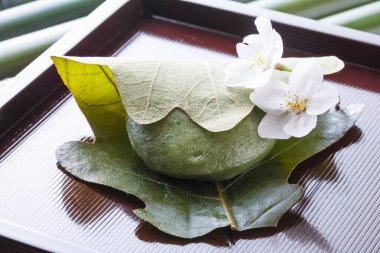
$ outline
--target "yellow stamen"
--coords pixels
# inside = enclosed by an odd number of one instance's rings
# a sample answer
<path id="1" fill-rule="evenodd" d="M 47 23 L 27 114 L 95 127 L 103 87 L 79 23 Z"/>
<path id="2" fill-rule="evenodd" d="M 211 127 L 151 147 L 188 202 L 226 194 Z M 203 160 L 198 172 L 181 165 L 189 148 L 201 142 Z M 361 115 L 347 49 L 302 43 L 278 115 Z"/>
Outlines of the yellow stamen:
<path id="1" fill-rule="evenodd" d="M 252 70 L 257 67 L 264 66 L 265 64 L 265 60 L 264 56 L 260 50 L 255 50 L 254 58 L 252 63 L 250 67 L 250 70 Z"/>
<path id="2" fill-rule="evenodd" d="M 306 111 L 308 100 L 309 102 L 309 97 L 307 97 L 303 99 L 298 95 L 292 95 L 294 96 L 287 95 L 286 104 L 287 110 L 290 114 L 291 113 L 299 114 Z"/>

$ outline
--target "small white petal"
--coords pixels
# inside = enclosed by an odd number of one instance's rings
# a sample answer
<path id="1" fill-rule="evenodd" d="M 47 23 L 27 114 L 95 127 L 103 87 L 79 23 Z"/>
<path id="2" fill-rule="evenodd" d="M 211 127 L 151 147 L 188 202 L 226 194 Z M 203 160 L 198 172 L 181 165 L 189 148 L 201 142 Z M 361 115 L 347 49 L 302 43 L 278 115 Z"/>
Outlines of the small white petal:
<path id="1" fill-rule="evenodd" d="M 226 67 L 225 72 L 225 85 L 229 87 L 244 87 L 248 85 L 249 85 L 249 81 L 252 77 L 252 73 L 250 73 L 250 65 L 251 63 L 247 60 L 237 60 Z"/>
<path id="2" fill-rule="evenodd" d="M 269 18 L 265 16 L 260 16 L 256 18 L 255 23 L 257 29 L 262 41 L 267 48 L 271 48 L 272 46 L 272 27 L 271 22 Z"/>
<path id="3" fill-rule="evenodd" d="M 279 115 L 283 114 L 286 110 L 284 106 L 286 102 L 286 96 L 289 86 L 283 82 L 275 80 L 271 80 L 262 87 L 255 90 L 250 96 L 251 101 L 257 106 L 264 111 L 269 114 L 274 115 Z"/>
<path id="4" fill-rule="evenodd" d="M 276 31 L 272 29 L 271 23 L 268 17 L 264 16 L 260 16 L 255 21 L 259 34 L 248 35 L 244 38 L 243 43 L 238 43 L 236 46 L 238 57 L 243 60 L 248 60 L 250 63 L 248 67 L 242 66 L 246 63 L 235 64 L 227 68 L 225 80 L 226 85 L 231 87 L 242 86 L 249 88 L 259 88 L 271 79 L 274 67 L 282 56 L 283 50 L 283 46 L 281 36 Z"/>
<path id="5" fill-rule="evenodd" d="M 291 88 L 294 92 L 299 92 L 301 96 L 305 98 L 312 95 L 314 91 L 319 88 L 323 80 L 323 72 L 321 66 L 315 60 L 311 59 L 307 59 L 301 61 L 297 63 L 292 72 L 289 79 L 289 83 Z"/>
<path id="6" fill-rule="evenodd" d="M 290 138 L 290 135 L 286 134 L 283 130 L 284 125 L 290 120 L 290 116 L 286 114 L 280 115 L 272 115 L 266 114 L 260 123 L 258 127 L 258 132 L 259 136 L 263 138 L 280 139 L 286 139 Z"/>
<path id="7" fill-rule="evenodd" d="M 291 73 L 292 72 L 286 71 L 280 71 L 275 69 L 272 74 L 272 75 L 271 79 L 274 80 L 279 80 L 284 82 L 287 83 L 289 82 L 289 77 Z"/>
<path id="8" fill-rule="evenodd" d="M 310 133 L 316 126 L 317 120 L 317 116 L 313 115 L 309 115 L 306 113 L 302 113 L 298 115 L 291 115 L 291 118 L 288 123 L 284 126 L 283 130 L 288 134 L 295 137 L 302 137 Z"/>
<path id="9" fill-rule="evenodd" d="M 256 47 L 260 48 L 262 47 L 262 43 L 260 35 L 256 34 L 253 34 L 249 35 L 245 37 L 244 36 L 243 43 L 247 44 L 252 47 Z"/>
<path id="10" fill-rule="evenodd" d="M 309 101 L 308 102 L 306 112 L 307 113 L 311 115 L 319 115 L 324 113 L 334 106 L 339 102 L 339 97 L 337 89 L 330 83 L 324 82 L 316 92 L 311 96 Z"/>
<path id="11" fill-rule="evenodd" d="M 283 54 L 283 42 L 281 37 L 274 29 L 273 32 L 273 46 L 271 54 L 270 65 L 272 68 L 278 63 L 281 58 Z"/>
<path id="12" fill-rule="evenodd" d="M 254 48 L 248 45 L 242 43 L 238 43 L 236 46 L 236 50 L 239 58 L 242 59 L 248 59 L 252 60 L 254 58 L 255 50 Z"/>
<path id="13" fill-rule="evenodd" d="M 258 68 L 260 69 L 256 69 L 256 74 L 252 76 L 249 80 L 247 85 L 244 87 L 255 89 L 261 87 L 267 83 L 271 78 L 273 71 L 272 69 L 268 69 L 264 71 L 263 70 L 262 68 Z"/>
<path id="14" fill-rule="evenodd" d="M 357 104 L 352 104 L 348 106 L 347 105 L 344 109 L 348 114 L 350 117 L 355 115 L 359 115 L 363 109 L 364 105 L 363 103 L 355 103 Z"/>

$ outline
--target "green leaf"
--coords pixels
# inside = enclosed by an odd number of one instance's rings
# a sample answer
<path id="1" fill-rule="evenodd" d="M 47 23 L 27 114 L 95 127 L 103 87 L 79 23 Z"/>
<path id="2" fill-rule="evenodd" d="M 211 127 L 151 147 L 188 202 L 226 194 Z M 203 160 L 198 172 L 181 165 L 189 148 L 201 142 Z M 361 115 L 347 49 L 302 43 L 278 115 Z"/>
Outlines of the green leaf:
<path id="1" fill-rule="evenodd" d="M 292 70 L 298 62 L 299 62 L 304 59 L 314 59 L 318 61 L 318 62 L 321 66 L 325 75 L 327 75 L 332 74 L 338 72 L 344 68 L 344 62 L 335 56 L 325 56 L 323 57 L 319 57 L 299 58 L 281 58 L 279 62 L 279 64 L 285 66 L 286 69 Z"/>
<path id="2" fill-rule="evenodd" d="M 220 227 L 227 226 L 228 222 L 225 218 L 223 209 L 216 194 L 216 189 L 211 187 L 207 184 L 195 183 L 195 189 L 189 188 L 189 182 L 181 182 L 162 176 L 147 169 L 141 161 L 131 151 L 128 146 L 111 144 L 107 142 L 101 141 L 94 144 L 89 144 L 77 141 L 63 144 L 56 152 L 57 159 L 65 170 L 77 177 L 83 180 L 109 186 L 126 192 L 135 195 L 145 202 L 146 206 L 145 210 L 135 210 L 136 214 L 156 226 L 163 231 L 181 237 L 190 238 L 205 234 L 214 229 Z M 200 191 L 204 189 L 205 193 L 199 193 L 196 190 Z"/>
<path id="3" fill-rule="evenodd" d="M 110 70 L 106 65 L 90 64 L 80 62 L 66 58 L 60 57 L 52 57 L 55 66 L 64 83 L 73 95 L 76 101 L 89 123 L 97 139 L 107 139 L 108 141 L 123 142 L 129 142 L 125 133 L 126 125 L 125 121 L 126 113 L 116 88 L 113 84 L 114 83 L 113 76 Z"/>
<path id="4" fill-rule="evenodd" d="M 225 131 L 231 129 L 251 112 L 254 106 L 248 97 L 252 91 L 248 89 L 229 88 L 224 85 L 224 69 L 232 60 L 190 61 L 167 60 L 159 61 L 145 61 L 105 58 L 87 58 L 73 57 L 67 58 L 53 57 L 56 66 L 66 85 L 70 87 L 79 80 L 88 82 L 90 86 L 93 78 L 100 79 L 102 83 L 108 78 L 110 82 L 107 86 L 116 86 L 129 117 L 139 124 L 149 124 L 159 121 L 175 108 L 180 108 L 196 123 L 207 130 L 213 132 Z M 65 63 L 67 68 L 61 64 L 57 62 Z M 108 71 L 113 72 L 113 77 Z M 69 75 L 69 79 L 64 77 Z M 99 91 L 100 96 L 103 92 Z"/>
<path id="5" fill-rule="evenodd" d="M 339 140 L 353 125 L 357 119 L 362 108 L 362 105 L 354 105 L 334 113 L 326 113 L 318 117 L 318 123 L 316 128 L 308 135 L 302 138 L 293 138 L 286 140 L 278 140 L 270 155 L 260 164 L 245 175 L 241 175 L 234 181 L 224 189 L 223 193 L 228 201 L 228 205 L 231 206 L 231 215 L 235 218 L 238 230 L 242 230 L 261 227 L 275 226 L 282 214 L 292 206 L 302 195 L 302 187 L 298 185 L 294 185 L 286 184 L 291 171 L 302 161 L 323 150 Z"/>
<path id="6" fill-rule="evenodd" d="M 314 154 L 319 152 L 339 140 L 352 126 L 356 120 L 361 109 L 361 106 L 353 106 L 333 113 L 329 113 L 319 116 L 317 126 L 308 136 L 301 138 L 292 138 L 288 140 L 279 140 L 269 156 L 261 163 L 250 171 L 238 177 L 232 182 L 205 183 L 193 181 L 179 180 L 166 177 L 148 170 L 133 151 L 128 143 L 116 143 L 101 139 L 92 144 L 80 142 L 71 142 L 61 145 L 56 152 L 56 157 L 63 168 L 73 175 L 85 181 L 109 186 L 137 196 L 146 204 L 146 208 L 134 210 L 135 214 L 165 232 L 180 237 L 191 238 L 203 235 L 219 227 L 229 226 L 239 231 L 253 228 L 268 227 L 274 227 L 282 215 L 302 197 L 303 191 L 301 186 L 287 183 L 288 176 L 296 165 Z"/>

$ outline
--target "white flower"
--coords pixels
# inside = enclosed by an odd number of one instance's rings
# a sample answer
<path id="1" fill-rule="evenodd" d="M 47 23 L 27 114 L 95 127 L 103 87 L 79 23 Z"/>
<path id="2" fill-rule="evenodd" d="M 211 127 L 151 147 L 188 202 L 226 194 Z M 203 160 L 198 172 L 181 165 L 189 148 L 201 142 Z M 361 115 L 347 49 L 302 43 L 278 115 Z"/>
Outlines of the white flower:
<path id="1" fill-rule="evenodd" d="M 255 24 L 259 33 L 246 36 L 243 40 L 243 43 L 238 43 L 236 47 L 239 60 L 237 60 L 226 68 L 225 85 L 231 87 L 235 87 L 240 86 L 250 88 L 256 88 L 262 85 L 270 79 L 273 70 L 283 53 L 283 44 L 281 36 L 272 28 L 271 22 L 267 16 L 260 16 L 255 20 Z"/>
<path id="2" fill-rule="evenodd" d="M 259 135 L 263 138 L 286 139 L 292 136 L 297 137 L 302 137 L 308 134 L 316 127 L 317 119 L 317 115 L 323 114 L 333 106 L 337 104 L 339 100 L 337 89 L 330 83 L 323 82 L 323 72 L 321 66 L 314 60 L 308 59 L 300 62 L 296 65 L 289 78 L 289 84 L 276 80 L 269 81 L 266 85 L 254 91 L 250 96 L 251 101 L 261 109 L 267 113 L 259 124 L 258 131 Z"/>

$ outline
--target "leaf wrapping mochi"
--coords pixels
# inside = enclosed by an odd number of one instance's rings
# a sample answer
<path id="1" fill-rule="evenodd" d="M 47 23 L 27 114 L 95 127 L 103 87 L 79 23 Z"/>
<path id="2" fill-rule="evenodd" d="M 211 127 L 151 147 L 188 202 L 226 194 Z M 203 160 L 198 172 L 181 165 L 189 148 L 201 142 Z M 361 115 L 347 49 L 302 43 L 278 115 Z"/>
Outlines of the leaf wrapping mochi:
<path id="1" fill-rule="evenodd" d="M 126 130 L 126 110 L 130 119 L 139 124 L 150 124 L 160 121 L 175 108 L 179 108 L 188 115 L 190 119 L 203 129 L 217 134 L 232 129 L 253 111 L 253 106 L 248 98 L 249 91 L 239 90 L 237 95 L 222 91 L 215 87 L 200 87 L 210 93 L 214 90 L 214 96 L 210 96 L 195 107 L 192 104 L 197 96 L 195 86 L 202 86 L 216 71 L 213 67 L 227 63 L 220 61 L 199 72 L 205 74 L 204 79 L 191 80 L 195 88 L 188 90 L 178 90 L 178 97 L 168 103 L 162 102 L 162 108 L 156 108 L 158 103 L 152 103 L 153 99 L 165 100 L 165 89 L 164 82 L 174 82 L 173 76 L 185 78 L 187 67 L 177 63 L 176 70 L 169 68 L 159 77 L 156 72 L 163 63 L 155 61 L 133 61 L 110 58 L 95 58 L 53 57 L 54 63 L 63 81 L 70 90 L 91 126 L 95 136 L 94 144 L 75 141 L 64 143 L 56 151 L 57 160 L 66 171 L 78 178 L 88 182 L 105 185 L 130 193 L 141 199 L 146 204 L 146 208 L 134 210 L 135 214 L 166 233 L 185 238 L 191 238 L 203 235 L 219 227 L 229 226 L 236 230 L 276 226 L 279 218 L 302 197 L 303 191 L 302 186 L 287 183 L 288 175 L 298 163 L 338 141 L 352 126 L 356 120 L 360 111 L 359 107 L 351 107 L 319 116 L 317 126 L 309 135 L 302 138 L 277 141 L 264 160 L 233 180 L 218 182 L 202 182 L 176 179 L 168 177 L 150 170 L 132 148 Z M 146 94 L 134 90 L 143 84 L 148 85 L 151 79 L 162 78 L 158 93 L 149 96 L 149 89 L 145 90 Z M 114 86 L 126 79 L 133 70 L 134 79 L 140 72 L 142 76 L 124 90 Z M 217 98 L 230 106 L 217 109 Z M 141 100 L 136 108 L 127 102 L 131 100 Z M 203 62 L 188 63 L 201 65 L 207 63 Z M 135 94 L 133 98 L 124 99 L 131 94 Z"/>

